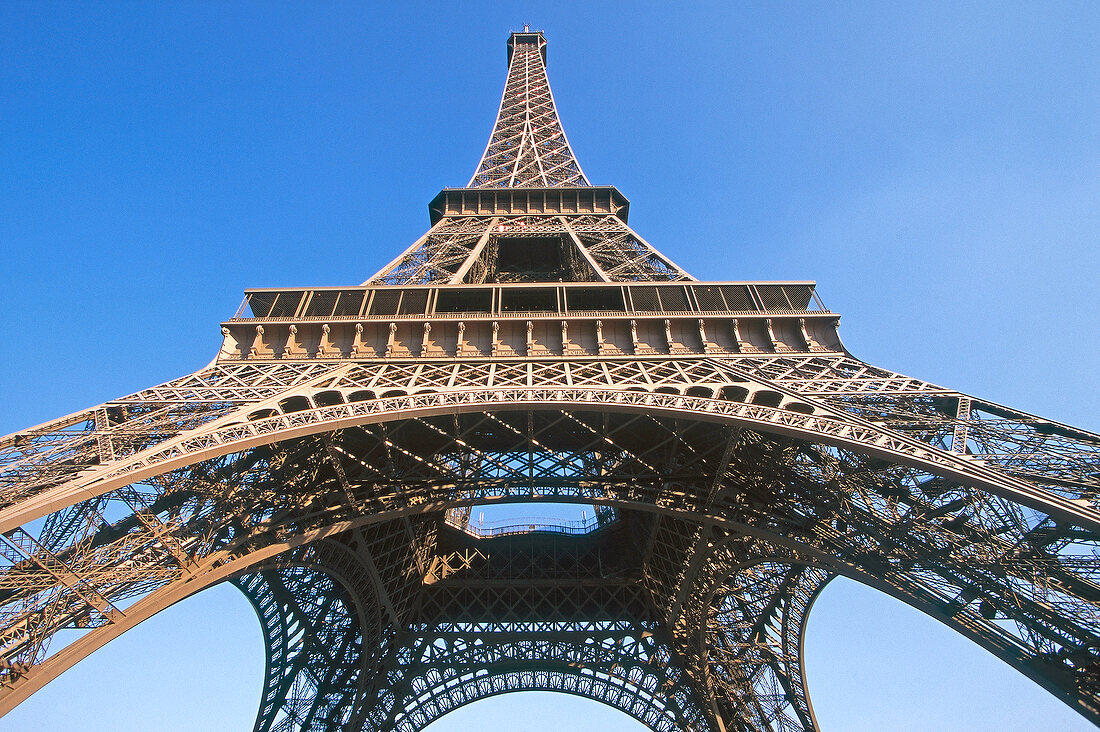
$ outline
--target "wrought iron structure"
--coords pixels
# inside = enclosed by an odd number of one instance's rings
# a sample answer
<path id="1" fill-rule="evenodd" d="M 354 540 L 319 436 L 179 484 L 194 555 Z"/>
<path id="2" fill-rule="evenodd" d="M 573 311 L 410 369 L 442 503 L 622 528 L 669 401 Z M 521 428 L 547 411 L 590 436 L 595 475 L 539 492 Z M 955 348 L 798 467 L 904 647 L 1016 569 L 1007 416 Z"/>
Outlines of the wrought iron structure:
<path id="1" fill-rule="evenodd" d="M 1100 722 L 1100 436 L 863 363 L 846 351 L 837 334 L 837 315 L 820 306 L 810 282 L 698 282 L 628 227 L 628 202 L 615 188 L 590 186 L 565 139 L 545 74 L 546 41 L 527 29 L 508 40 L 508 76 L 495 127 L 469 186 L 445 190 L 430 203 L 430 231 L 361 287 L 248 291 L 238 314 L 222 325 L 223 343 L 215 361 L 196 373 L 4 438 L 0 452 L 0 712 L 8 710 L 81 658 L 165 607 L 217 582 L 233 581 L 255 605 L 267 643 L 267 670 L 256 730 L 416 730 L 455 707 L 495 694 L 524 689 L 570 692 L 611 704 L 656 730 L 810 730 L 816 727 L 801 664 L 807 614 L 821 588 L 838 574 L 871 585 L 935 617 L 1015 667 L 1094 722 Z M 581 502 L 599 507 L 591 523 L 577 527 L 529 526 L 486 532 L 468 524 L 472 506 L 514 502 Z"/>

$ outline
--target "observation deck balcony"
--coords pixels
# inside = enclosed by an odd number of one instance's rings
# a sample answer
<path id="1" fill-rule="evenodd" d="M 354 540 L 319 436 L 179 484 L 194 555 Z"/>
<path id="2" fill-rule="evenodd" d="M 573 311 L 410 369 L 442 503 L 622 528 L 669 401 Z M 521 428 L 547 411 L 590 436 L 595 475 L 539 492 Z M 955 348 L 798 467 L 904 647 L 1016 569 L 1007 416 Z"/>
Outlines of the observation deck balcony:
<path id="1" fill-rule="evenodd" d="M 844 352 L 837 331 L 839 316 L 823 307 L 810 281 L 768 282 L 679 282 L 664 283 L 644 282 L 535 282 L 468 285 L 365 286 L 350 288 L 249 289 L 235 317 L 223 323 L 221 360 L 322 358 L 366 360 L 434 358 L 438 359 L 559 357 L 590 358 L 625 356 L 686 356 L 734 354 Z"/>

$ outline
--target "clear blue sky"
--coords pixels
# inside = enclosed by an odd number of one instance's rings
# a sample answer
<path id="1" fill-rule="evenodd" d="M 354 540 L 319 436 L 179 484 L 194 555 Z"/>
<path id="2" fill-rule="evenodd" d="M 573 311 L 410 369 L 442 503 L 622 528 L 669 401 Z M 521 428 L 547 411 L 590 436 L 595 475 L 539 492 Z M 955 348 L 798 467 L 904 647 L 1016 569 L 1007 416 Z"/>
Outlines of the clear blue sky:
<path id="1" fill-rule="evenodd" d="M 907 9 L 884 3 L 708 3 L 674 11 L 659 3 L 497 3 L 400 4 L 134 3 L 8 3 L 0 8 L 0 243 L 6 256 L 0 282 L 7 314 L 0 353 L 0 433 L 7 433 L 187 373 L 209 362 L 219 343 L 218 322 L 233 315 L 245 286 L 357 285 L 428 228 L 426 204 L 441 187 L 465 184 L 486 142 L 504 81 L 506 34 L 526 22 L 547 32 L 551 80 L 568 137 L 592 182 L 615 185 L 632 200 L 631 222 L 640 233 L 697 277 L 712 279 L 816 279 L 825 304 L 843 315 L 841 332 L 850 351 L 867 361 L 1097 431 L 1097 277 L 1100 273 L 1100 3 L 922 3 Z M 807 672 L 815 706 L 825 730 L 1085 730 L 1091 726 L 1030 682 L 922 615 L 852 584 L 837 582 L 821 598 L 810 623 Z M 220 587 L 183 602 L 99 652 L 3 720 L 4 728 L 47 730 L 236 730 L 251 725 L 263 666 L 258 624 L 234 588 Z M 431 729 L 639 730 L 619 712 L 561 695 L 510 695 L 454 712 Z"/>

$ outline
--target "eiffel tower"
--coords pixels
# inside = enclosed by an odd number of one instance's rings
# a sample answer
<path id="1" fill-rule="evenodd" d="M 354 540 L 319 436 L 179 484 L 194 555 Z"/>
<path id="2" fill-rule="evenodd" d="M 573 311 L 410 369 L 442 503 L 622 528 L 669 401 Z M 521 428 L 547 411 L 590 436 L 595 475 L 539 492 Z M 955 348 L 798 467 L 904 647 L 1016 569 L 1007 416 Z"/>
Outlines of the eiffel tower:
<path id="1" fill-rule="evenodd" d="M 545 37 L 525 28 L 507 40 L 508 74 L 494 129 L 477 169 L 465 188 L 445 189 L 429 203 L 430 230 L 360 287 L 248 290 L 239 312 L 224 323 L 216 360 L 198 372 L 3 438 L 0 457 L 0 714 L 8 711 L 89 653 L 175 602 L 225 580 L 238 586 L 256 607 L 268 653 L 256 730 L 418 730 L 458 706 L 518 689 L 568 692 L 615 706 L 653 730 L 816 730 L 804 677 L 802 649 L 807 617 L 820 590 L 837 575 L 865 583 L 936 618 L 1019 670 L 1093 722 L 1100 724 L 1100 436 L 864 363 L 847 352 L 838 335 L 838 315 L 822 307 L 812 282 L 700 282 L 629 228 L 627 199 L 614 187 L 590 185 L 564 136 L 547 79 Z M 485 505 L 571 503 L 595 507 L 583 521 L 528 520 L 486 525 L 473 518 Z"/>

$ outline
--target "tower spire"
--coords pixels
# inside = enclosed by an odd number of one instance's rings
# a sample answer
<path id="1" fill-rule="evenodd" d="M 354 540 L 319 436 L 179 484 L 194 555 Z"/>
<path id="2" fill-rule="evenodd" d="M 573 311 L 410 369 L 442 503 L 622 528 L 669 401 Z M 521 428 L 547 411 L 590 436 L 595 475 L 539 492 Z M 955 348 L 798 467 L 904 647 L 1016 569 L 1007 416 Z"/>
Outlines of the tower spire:
<path id="1" fill-rule="evenodd" d="M 525 25 L 523 32 L 513 32 L 508 39 L 508 76 L 494 128 L 477 170 L 465 188 L 444 190 L 428 205 L 433 228 L 367 281 L 364 285 L 453 284 L 482 284 L 488 282 L 585 282 L 666 281 L 695 279 L 636 234 L 627 224 L 629 201 L 612 186 L 592 186 L 577 163 L 560 123 L 546 74 L 546 41 L 542 33 Z"/>
<path id="2" fill-rule="evenodd" d="M 468 184 L 467 188 L 504 187 L 569 187 L 590 185 L 571 149 L 560 122 L 546 73 L 546 41 L 541 31 L 530 32 L 526 24 L 523 32 L 512 32 L 508 42 L 508 75 L 494 128 L 477 169 Z"/>

